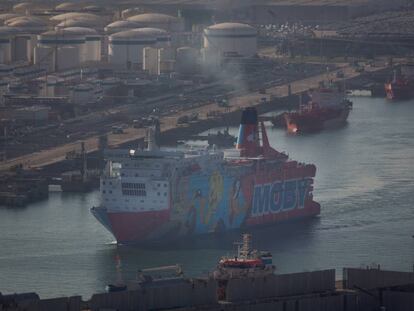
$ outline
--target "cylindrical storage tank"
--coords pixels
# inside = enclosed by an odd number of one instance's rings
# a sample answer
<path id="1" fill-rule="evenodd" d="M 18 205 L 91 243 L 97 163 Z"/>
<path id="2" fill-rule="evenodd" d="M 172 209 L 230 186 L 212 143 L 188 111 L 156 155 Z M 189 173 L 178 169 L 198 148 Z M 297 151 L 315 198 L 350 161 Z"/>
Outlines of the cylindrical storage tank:
<path id="1" fill-rule="evenodd" d="M 171 37 L 169 33 L 166 30 L 157 28 L 143 27 L 145 28 L 139 28 L 139 31 L 142 31 L 147 33 L 150 34 L 156 38 L 157 42 L 156 47 L 159 48 L 165 48 L 170 46 L 171 41 Z"/>
<path id="2" fill-rule="evenodd" d="M 45 68 L 48 72 L 52 72 L 55 71 L 55 58 L 56 48 L 52 46 L 36 46 L 34 49 L 34 63 L 35 65 L 39 65 Z"/>
<path id="3" fill-rule="evenodd" d="M 8 20 L 5 23 L 11 27 L 14 27 L 20 29 L 21 33 L 17 39 L 16 37 L 16 42 L 15 47 L 13 53 L 13 60 L 22 60 L 33 61 L 34 57 L 33 56 L 34 48 L 37 42 L 37 35 L 47 30 L 47 23 L 43 20 L 39 18 L 30 16 L 25 16 L 23 17 L 19 17 Z"/>
<path id="4" fill-rule="evenodd" d="M 177 49 L 176 58 L 176 70 L 178 73 L 188 75 L 193 74 L 197 71 L 197 67 L 199 60 L 199 52 L 197 49 L 190 47 L 182 47 Z"/>
<path id="5" fill-rule="evenodd" d="M 97 15 L 89 13 L 73 12 L 68 12 L 70 13 L 65 13 L 57 15 L 54 16 L 50 18 L 50 21 L 57 23 L 59 23 L 66 20 L 77 19 L 88 19 L 97 21 L 103 23 L 103 18 Z"/>
<path id="6" fill-rule="evenodd" d="M 53 75 L 49 75 L 45 77 L 47 78 L 42 78 L 41 83 L 42 81 L 42 86 L 40 90 L 39 91 L 39 95 L 41 96 L 50 97 L 62 95 L 58 93 L 59 85 L 60 87 L 63 83 L 63 79 Z"/>
<path id="7" fill-rule="evenodd" d="M 73 104 L 80 105 L 85 105 L 89 104 L 94 103 L 96 102 L 96 98 L 94 92 L 95 87 L 91 84 L 87 83 L 83 84 L 81 84 L 74 86 L 71 90 L 70 95 L 71 101 Z"/>
<path id="8" fill-rule="evenodd" d="M 204 31 L 204 47 L 207 53 L 220 56 L 219 57 L 227 56 L 252 57 L 257 53 L 257 32 L 255 28 L 247 24 L 235 23 L 222 23 L 207 27 Z"/>
<path id="9" fill-rule="evenodd" d="M 128 67 L 133 64 L 142 64 L 143 60 L 143 48 L 148 47 L 152 47 L 156 45 L 156 38 L 151 34 L 145 32 L 138 29 L 134 29 L 113 34 L 109 36 L 108 51 L 108 59 L 109 63 L 114 64 L 120 65 Z"/>
<path id="10" fill-rule="evenodd" d="M 139 24 L 132 21 L 124 20 L 120 20 L 109 24 L 104 28 L 106 34 L 110 35 L 118 32 L 130 30 L 130 29 L 134 29 L 139 28 Z"/>
<path id="11" fill-rule="evenodd" d="M 20 31 L 18 28 L 6 26 L 1 26 L 0 29 L 0 63 L 10 63 L 12 60 L 12 50 L 13 40 L 14 40 L 16 36 Z"/>
<path id="12" fill-rule="evenodd" d="M 39 9 L 40 9 L 39 4 L 36 4 L 32 2 L 22 2 L 24 3 L 20 3 L 13 6 L 13 11 L 20 14 L 27 15 L 31 14 L 34 10 Z"/>
<path id="13" fill-rule="evenodd" d="M 101 30 L 102 28 L 102 22 L 95 19 L 91 19 L 83 17 L 82 18 L 78 18 L 65 20 L 59 23 L 55 26 L 55 30 L 72 27 L 79 27 L 92 28 L 96 30 Z"/>
<path id="14" fill-rule="evenodd" d="M 139 23 L 140 27 L 147 27 L 163 29 L 172 32 L 182 32 L 184 29 L 184 25 L 183 20 L 176 17 L 164 14 L 154 13 L 145 13 L 129 17 L 127 20 Z"/>
<path id="15" fill-rule="evenodd" d="M 159 58 L 159 51 L 157 48 L 147 47 L 143 49 L 143 70 L 146 70 L 149 74 L 154 75 L 158 75 L 159 73 L 159 61 L 158 56 Z"/>
<path id="16" fill-rule="evenodd" d="M 18 16 L 20 17 L 16 17 L 8 19 L 3 23 L 11 27 L 18 27 L 23 28 L 26 30 L 30 31 L 30 33 L 37 33 L 45 31 L 46 28 L 47 30 L 47 25 L 46 21 L 38 17 L 28 16 Z"/>
<path id="17" fill-rule="evenodd" d="M 7 93 L 8 89 L 9 79 L 5 77 L 1 78 L 0 76 L 0 106 L 4 106 L 4 97 L 3 95 Z"/>
<path id="18" fill-rule="evenodd" d="M 4 77 L 8 77 L 12 74 L 13 70 L 14 69 L 10 66 L 5 64 L 0 63 L 0 78 Z"/>
<path id="19" fill-rule="evenodd" d="M 130 8 L 126 9 L 121 12 L 121 18 L 125 20 L 126 19 L 133 16 L 145 13 L 143 8 L 135 7 L 134 8 Z"/>
<path id="20" fill-rule="evenodd" d="M 2 13 L 4 14 L 0 14 L 0 26 L 4 25 L 5 21 L 18 17 L 22 17 L 21 16 L 20 14 L 10 13 Z"/>
<path id="21" fill-rule="evenodd" d="M 85 6 L 82 10 L 84 12 L 96 13 L 100 13 L 100 12 L 104 11 L 103 7 L 94 5 L 87 5 L 89 6 Z"/>
<path id="22" fill-rule="evenodd" d="M 57 71 L 59 71 L 73 68 L 79 66 L 79 58 L 80 50 L 79 46 L 62 46 L 57 49 L 57 57 L 56 61 L 57 61 L 56 67 Z"/>
<path id="23" fill-rule="evenodd" d="M 97 32 L 97 31 L 91 28 L 79 27 L 69 27 L 62 30 L 67 33 L 77 34 L 85 37 L 85 43 L 80 49 L 80 62 L 100 61 L 101 53 L 101 36 Z"/>
<path id="24" fill-rule="evenodd" d="M 80 52 L 83 47 L 85 43 L 85 36 L 86 35 L 63 30 L 52 30 L 44 33 L 38 36 L 38 45 L 40 46 L 51 47 L 56 49 L 57 53 L 56 57 L 58 60 L 56 64 L 57 70 L 62 70 L 68 68 L 72 68 L 78 66 L 80 61 Z M 64 55 L 68 55 L 66 60 Z M 68 47 L 68 50 L 63 48 Z"/>
<path id="25" fill-rule="evenodd" d="M 81 11 L 83 7 L 83 4 L 79 2 L 65 2 L 56 6 L 55 9 L 56 12 L 72 12 Z"/>

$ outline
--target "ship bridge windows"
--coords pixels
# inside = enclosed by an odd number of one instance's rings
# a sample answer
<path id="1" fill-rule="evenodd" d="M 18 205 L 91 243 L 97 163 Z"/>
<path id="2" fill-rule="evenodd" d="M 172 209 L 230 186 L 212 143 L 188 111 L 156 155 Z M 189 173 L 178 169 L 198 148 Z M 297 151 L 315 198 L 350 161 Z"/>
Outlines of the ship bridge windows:
<path id="1" fill-rule="evenodd" d="M 145 189 L 146 187 L 145 188 L 145 183 L 122 183 L 122 189 Z"/>
<path id="2" fill-rule="evenodd" d="M 146 196 L 146 191 L 144 190 L 140 190 L 126 189 L 124 190 L 123 188 L 122 193 L 123 195 L 136 196 Z"/>

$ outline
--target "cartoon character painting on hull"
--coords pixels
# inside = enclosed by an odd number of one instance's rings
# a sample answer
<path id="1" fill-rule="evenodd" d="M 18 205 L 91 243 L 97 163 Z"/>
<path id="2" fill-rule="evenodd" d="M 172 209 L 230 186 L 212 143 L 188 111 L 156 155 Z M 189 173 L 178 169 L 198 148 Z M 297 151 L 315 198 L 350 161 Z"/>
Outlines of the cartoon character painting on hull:
<path id="1" fill-rule="evenodd" d="M 316 170 L 315 165 L 299 163 L 288 159 L 287 155 L 277 151 L 270 146 L 263 123 L 258 123 L 256 110 L 252 107 L 243 111 L 237 146 L 230 156 L 219 150 L 199 150 L 177 151 L 159 150 L 153 142 L 150 149 L 142 151 L 125 151 L 114 150 L 109 154 L 107 169 L 101 181 L 102 206 L 93 208 L 92 212 L 116 238 L 119 243 L 137 242 L 145 240 L 159 240 L 191 235 L 211 233 L 246 227 L 263 225 L 277 222 L 318 215 L 320 211 L 320 205 L 312 199 L 313 181 Z"/>

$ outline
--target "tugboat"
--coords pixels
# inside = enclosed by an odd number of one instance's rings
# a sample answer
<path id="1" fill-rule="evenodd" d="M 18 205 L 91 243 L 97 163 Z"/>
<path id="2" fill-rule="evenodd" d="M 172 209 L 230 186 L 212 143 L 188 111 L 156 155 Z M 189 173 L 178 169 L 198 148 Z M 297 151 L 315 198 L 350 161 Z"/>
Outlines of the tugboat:
<path id="1" fill-rule="evenodd" d="M 400 73 L 397 73 L 397 71 L 394 71 L 394 75 L 391 82 L 385 83 L 385 87 L 386 97 L 390 100 L 405 100 L 414 97 L 414 64 L 406 65 L 401 67 Z"/>
<path id="2" fill-rule="evenodd" d="M 243 234 L 243 239 L 242 243 L 235 243 L 238 247 L 237 255 L 233 257 L 223 257 L 219 262 L 216 269 L 213 273 L 213 277 L 217 282 L 217 295 L 219 300 L 225 300 L 226 296 L 226 291 L 229 280 L 234 279 L 238 279 L 269 276 L 267 275 L 273 275 L 276 268 L 273 264 L 271 253 L 266 251 L 258 251 L 251 248 L 251 234 Z"/>
<path id="3" fill-rule="evenodd" d="M 228 280 L 233 278 L 252 277 L 263 276 L 273 274 L 275 270 L 275 266 L 273 265 L 272 254 L 266 251 L 260 251 L 252 249 L 251 242 L 252 238 L 250 234 L 243 234 L 243 241 L 240 243 L 235 243 L 238 247 L 237 255 L 230 257 L 225 257 L 221 258 L 213 275 L 214 279 L 219 280 Z"/>
<path id="4" fill-rule="evenodd" d="M 345 123 L 352 108 L 352 102 L 345 97 L 346 93 L 344 89 L 337 84 L 330 82 L 328 85 L 321 81 L 319 88 L 310 92 L 311 100 L 305 104 L 301 104 L 299 110 L 294 112 L 289 112 L 284 114 L 287 131 L 291 133 L 315 132 L 325 129 L 339 126 Z"/>

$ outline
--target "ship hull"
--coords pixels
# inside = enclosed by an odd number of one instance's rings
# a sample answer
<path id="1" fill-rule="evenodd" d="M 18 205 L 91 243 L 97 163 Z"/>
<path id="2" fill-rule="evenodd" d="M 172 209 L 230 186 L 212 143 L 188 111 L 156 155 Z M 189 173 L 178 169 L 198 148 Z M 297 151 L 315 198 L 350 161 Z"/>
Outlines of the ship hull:
<path id="1" fill-rule="evenodd" d="M 272 225 L 277 223 L 291 221 L 317 216 L 320 212 L 320 205 L 314 201 L 309 193 L 312 189 L 313 178 L 316 168 L 312 165 L 304 165 L 300 167 L 283 167 L 265 172 L 256 172 L 240 176 L 235 176 L 226 170 L 216 170 L 210 175 L 202 174 L 182 177 L 177 183 L 177 189 L 169 208 L 161 211 L 145 212 L 110 212 L 103 207 L 91 209 L 93 214 L 114 236 L 119 244 L 124 244 L 138 243 L 148 241 L 160 241 L 204 234 L 219 233 L 242 228 L 248 228 Z M 287 166 L 297 164 L 296 162 L 288 162 Z"/>
<path id="2" fill-rule="evenodd" d="M 410 99 L 414 97 L 414 91 L 413 89 L 414 85 L 398 85 L 394 83 L 386 83 L 385 86 L 385 90 L 387 99 L 392 100 L 405 100 Z"/>
<path id="3" fill-rule="evenodd" d="M 338 127 L 344 125 L 346 122 L 350 112 L 350 108 L 346 108 L 317 113 L 289 113 L 285 114 L 285 119 L 287 131 L 290 133 L 305 133 L 316 132 L 320 131 L 324 129 L 328 129 Z"/>

